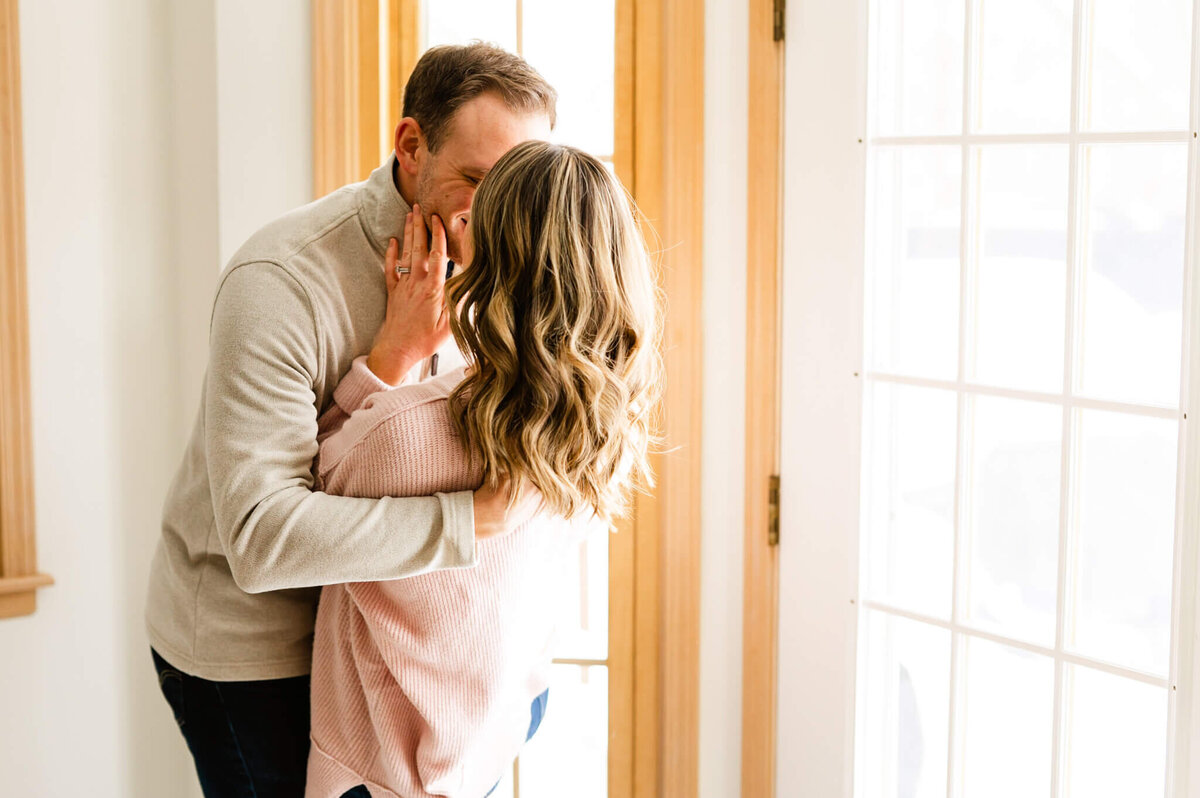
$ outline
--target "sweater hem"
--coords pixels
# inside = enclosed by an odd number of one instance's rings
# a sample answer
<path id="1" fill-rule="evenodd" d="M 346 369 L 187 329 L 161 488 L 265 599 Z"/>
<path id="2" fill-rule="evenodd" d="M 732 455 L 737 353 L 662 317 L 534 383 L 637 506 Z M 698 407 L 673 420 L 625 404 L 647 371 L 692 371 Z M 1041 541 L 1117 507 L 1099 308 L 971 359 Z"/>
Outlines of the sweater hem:
<path id="1" fill-rule="evenodd" d="M 171 644 L 151 626 L 147 625 L 146 630 L 152 648 L 172 666 L 186 674 L 211 681 L 223 682 L 238 681 L 261 681 L 309 675 L 311 671 L 311 656 L 248 662 L 231 662 L 221 663 L 203 662 L 182 652 Z"/>
<path id="2" fill-rule="evenodd" d="M 305 798 L 339 798 L 347 791 L 357 786 L 365 784 L 374 798 L 403 798 L 399 794 L 360 775 L 356 771 L 323 750 L 310 735 L 310 750 L 307 768 Z"/>

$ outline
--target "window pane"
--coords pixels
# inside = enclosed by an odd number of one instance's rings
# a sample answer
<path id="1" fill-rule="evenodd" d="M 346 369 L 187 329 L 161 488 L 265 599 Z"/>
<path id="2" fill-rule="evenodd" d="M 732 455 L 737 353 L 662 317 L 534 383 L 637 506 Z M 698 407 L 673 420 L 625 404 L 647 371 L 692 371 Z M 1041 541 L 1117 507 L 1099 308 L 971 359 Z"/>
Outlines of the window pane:
<path id="1" fill-rule="evenodd" d="M 859 694 L 862 708 L 859 721 L 861 787 L 857 794 L 863 798 L 945 798 L 946 782 L 949 703 L 950 632 L 883 613 L 867 610 L 861 615 L 863 634 Z"/>
<path id="2" fill-rule="evenodd" d="M 591 0 L 586 3 L 565 4 L 558 0 L 523 0 L 523 52 L 525 57 L 558 91 L 558 118 L 553 140 L 575 146 L 597 155 L 612 155 L 614 147 L 615 0 Z M 578 36 L 564 35 L 564 30 L 586 31 L 588 35 Z"/>
<path id="3" fill-rule="evenodd" d="M 990 133 L 1026 133 L 1068 130 L 1070 125 L 1070 100 L 1073 0 L 982 0 L 979 9 L 979 128 Z"/>
<path id="4" fill-rule="evenodd" d="M 1084 151 L 1085 183 L 1084 261 L 1081 311 L 1083 324 L 1081 389 L 1086 393 L 1099 398 L 1173 406 L 1178 404 L 1182 327 L 1182 291 L 1187 165 L 1187 145 L 1154 144 L 1088 146 Z"/>
<path id="5" fill-rule="evenodd" d="M 1074 627 L 1071 648 L 1082 654 L 1161 675 L 1167 674 L 1170 630 L 1178 423 L 1174 421 L 1087 410 L 1079 412 L 1078 456 L 1079 506 Z"/>
<path id="6" fill-rule="evenodd" d="M 517 52 L 516 17 L 516 0 L 428 0 L 422 3 L 421 10 L 425 23 L 426 48 L 443 44 L 465 44 L 478 39 L 496 44 L 512 52 Z"/>
<path id="7" fill-rule="evenodd" d="M 865 583 L 868 596 L 894 605 L 943 618 L 950 616 L 952 578 L 954 485 L 956 450 L 956 399 L 953 392 L 878 383 L 872 384 L 869 425 L 865 440 L 864 463 L 868 464 L 864 487 L 867 545 L 864 550 Z"/>
<path id="8" fill-rule="evenodd" d="M 1067 665 L 1065 730 L 1067 735 L 1065 749 L 1067 753 L 1065 791 L 1066 798 L 1127 798 L 1131 796 L 1161 796 L 1164 792 L 1167 732 L 1167 697 L 1165 689 L 1122 678 L 1089 668 Z"/>
<path id="9" fill-rule="evenodd" d="M 989 397 L 973 398 L 970 449 L 972 453 L 969 494 L 971 527 L 968 549 L 967 615 L 972 624 L 1006 635 L 1053 647 L 1056 630 L 1056 608 L 1062 444 L 1061 440 L 1062 412 L 1059 406 Z"/>
<path id="10" fill-rule="evenodd" d="M 1054 667 L 1052 659 L 976 638 L 967 638 L 967 670 L 964 676 L 966 705 L 963 715 L 965 727 L 962 795 L 974 798 L 1042 798 L 1049 795 L 1053 713 Z"/>
<path id="11" fill-rule="evenodd" d="M 892 0 L 872 3 L 874 34 L 874 61 L 871 75 L 875 98 L 874 133 L 878 135 L 958 133 L 962 131 L 962 82 L 965 0 Z"/>
<path id="12" fill-rule="evenodd" d="M 525 747 L 520 757 L 519 794 L 524 798 L 559 798 L 566 793 L 581 798 L 607 798 L 608 689 L 607 668 L 600 666 L 587 667 L 556 665 L 553 669 L 546 715 L 536 735 Z"/>
<path id="13" fill-rule="evenodd" d="M 1090 90 L 1085 95 L 1084 115 L 1085 127 L 1097 130 L 1186 130 L 1188 126 L 1192 0 L 1091 0 L 1087 32 L 1091 44 L 1084 51 L 1090 55 Z"/>
<path id="14" fill-rule="evenodd" d="M 959 249 L 961 149 L 957 147 L 876 148 L 872 161 L 870 237 L 868 263 L 871 362 L 876 370 L 953 380 L 957 374 L 960 265 Z"/>
<path id="15" fill-rule="evenodd" d="M 586 541 L 579 548 L 578 555 L 562 579 L 564 590 L 559 606 L 558 637 L 554 657 L 580 659 L 606 659 L 608 639 L 608 551 L 610 531 L 601 528 L 592 531 Z"/>
<path id="16" fill-rule="evenodd" d="M 1069 151 L 1065 145 L 1025 146 L 1002 145 L 982 148 L 976 152 L 979 175 L 977 198 L 979 239 L 975 296 L 974 377 L 981 382 L 1014 388 L 1060 393 L 1063 384 Z"/>

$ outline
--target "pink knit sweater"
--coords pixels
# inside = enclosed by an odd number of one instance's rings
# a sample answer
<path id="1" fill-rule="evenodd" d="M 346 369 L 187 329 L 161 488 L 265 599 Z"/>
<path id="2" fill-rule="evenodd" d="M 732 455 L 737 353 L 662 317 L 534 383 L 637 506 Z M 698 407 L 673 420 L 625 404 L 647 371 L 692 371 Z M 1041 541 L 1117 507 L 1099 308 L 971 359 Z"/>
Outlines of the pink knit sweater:
<path id="1" fill-rule="evenodd" d="M 558 582 L 583 536 L 582 525 L 551 517 L 539 517 L 504 538 L 477 541 L 475 568 L 439 571 L 404 579 L 328 586 L 322 590 L 316 626 L 312 675 L 312 735 L 306 795 L 310 798 L 333 798 L 364 782 L 375 796 L 481 798 L 502 775 L 522 747 L 530 722 L 530 704 L 547 686 Z M 446 397 L 463 376 L 461 368 L 429 381 L 382 391 L 360 357 L 335 393 L 338 410 L 325 420 L 317 467 L 318 484 L 329 493 L 358 497 L 415 496 L 477 488 L 482 480 L 478 457 L 468 457 L 452 427 Z"/>

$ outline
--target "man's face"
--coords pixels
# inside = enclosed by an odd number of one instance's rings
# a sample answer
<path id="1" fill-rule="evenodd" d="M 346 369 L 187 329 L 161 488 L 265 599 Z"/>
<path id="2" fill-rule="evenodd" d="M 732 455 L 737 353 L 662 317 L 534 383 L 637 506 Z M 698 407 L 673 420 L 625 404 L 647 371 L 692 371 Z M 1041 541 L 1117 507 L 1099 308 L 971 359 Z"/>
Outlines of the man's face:
<path id="1" fill-rule="evenodd" d="M 448 256 L 458 264 L 464 263 L 464 239 L 468 225 L 471 205 L 477 186 L 494 164 L 510 149 L 526 140 L 547 140 L 551 131 L 548 117 L 541 114 L 521 114 L 510 109 L 495 95 L 483 94 L 465 103 L 455 114 L 437 152 L 431 154 L 423 145 L 417 153 L 418 170 L 415 201 L 419 204 L 427 225 L 432 214 L 440 217 L 446 229 Z"/>

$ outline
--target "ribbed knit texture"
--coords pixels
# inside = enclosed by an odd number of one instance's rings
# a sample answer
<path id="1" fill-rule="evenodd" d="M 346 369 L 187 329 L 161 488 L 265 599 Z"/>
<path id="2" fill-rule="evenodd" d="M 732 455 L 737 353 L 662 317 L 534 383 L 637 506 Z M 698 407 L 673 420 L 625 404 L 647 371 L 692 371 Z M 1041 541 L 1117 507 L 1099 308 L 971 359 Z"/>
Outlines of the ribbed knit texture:
<path id="1" fill-rule="evenodd" d="M 549 517 L 535 519 L 504 538 L 476 541 L 476 566 L 390 581 L 334 585 L 322 589 L 316 627 L 312 680 L 312 739 L 306 795 L 312 798 L 335 798 L 354 785 L 366 783 L 374 796 L 481 798 L 509 767 L 524 741 L 530 721 L 530 703 L 547 687 L 558 585 L 584 532 L 580 526 Z M 477 488 L 482 480 L 478 457 L 468 457 L 453 428 L 447 406 L 447 395 L 462 378 L 461 368 L 426 382 L 368 395 L 371 383 L 360 358 L 334 395 L 341 409 L 353 414 L 321 442 L 317 471 L 324 490 L 334 494 L 363 497 L 418 496 Z"/>

